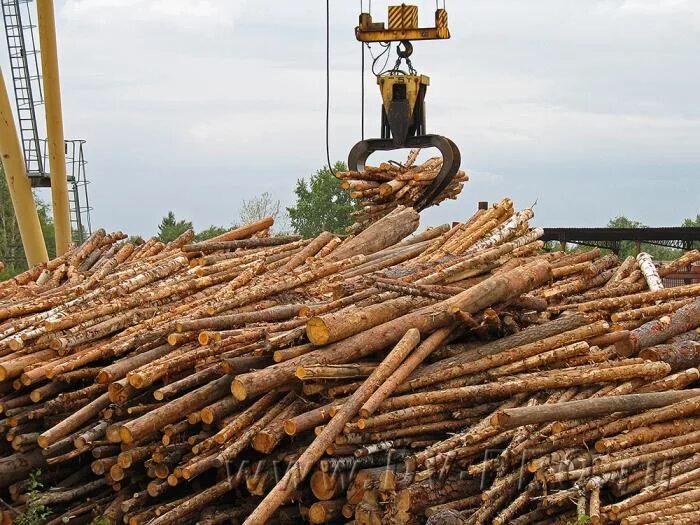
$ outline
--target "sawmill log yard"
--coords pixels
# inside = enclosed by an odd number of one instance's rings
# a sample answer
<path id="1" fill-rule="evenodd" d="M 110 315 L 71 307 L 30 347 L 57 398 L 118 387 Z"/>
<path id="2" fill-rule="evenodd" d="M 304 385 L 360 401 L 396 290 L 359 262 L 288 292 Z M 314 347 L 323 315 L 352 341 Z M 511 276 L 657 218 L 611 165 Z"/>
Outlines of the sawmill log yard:
<path id="1" fill-rule="evenodd" d="M 12 81 L 20 66 L 7 68 L 0 94 L 0 152 L 26 264 L 0 283 L 0 523 L 25 525 L 94 524 L 394 524 L 469 525 L 700 524 L 700 278 L 668 282 L 700 261 L 697 242 L 664 261 L 637 246 L 635 253 L 591 245 L 548 241 L 535 214 L 549 205 L 517 202 L 506 186 L 494 202 L 478 204 L 468 163 L 453 140 L 426 132 L 425 95 L 430 80 L 412 65 L 413 42 L 450 39 L 447 11 L 440 1 L 434 18 L 405 3 L 361 13 L 354 35 L 361 44 L 396 50 L 396 65 L 374 74 L 380 90 L 381 134 L 352 145 L 346 166 L 333 165 L 320 143 L 317 147 L 327 181 L 349 204 L 342 227 L 321 226 L 314 231 L 280 226 L 277 214 L 264 215 L 204 237 L 187 227 L 170 237 L 71 226 L 63 141 L 56 41 L 53 1 L 2 2 L 9 36 L 15 9 L 36 8 L 45 98 L 55 247 L 45 245 L 33 190 L 39 177 L 28 171 L 26 122 L 12 115 Z M 442 223 L 422 224 L 421 211 L 451 201 L 461 211 Z M 393 160 L 372 162 L 370 154 L 382 151 Z"/>

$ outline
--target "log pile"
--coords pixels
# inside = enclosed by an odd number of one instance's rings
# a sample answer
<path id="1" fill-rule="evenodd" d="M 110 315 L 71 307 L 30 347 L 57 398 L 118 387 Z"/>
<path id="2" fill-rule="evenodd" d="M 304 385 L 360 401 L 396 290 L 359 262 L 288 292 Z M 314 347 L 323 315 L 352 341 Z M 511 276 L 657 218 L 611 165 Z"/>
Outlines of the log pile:
<path id="1" fill-rule="evenodd" d="M 429 159 L 421 164 L 415 164 L 421 149 L 414 149 L 409 152 L 406 162 L 402 164 L 394 161 L 382 163 L 378 167 L 368 166 L 361 172 L 349 171 L 336 173 L 336 177 L 341 180 L 341 188 L 349 192 L 351 197 L 357 200 L 361 208 L 353 214 L 355 222 L 350 228 L 351 232 L 361 231 L 373 222 L 386 215 L 399 206 L 415 206 L 438 175 L 442 166 L 442 159 L 438 157 Z M 432 205 L 437 205 L 446 199 L 456 199 L 461 192 L 464 184 L 469 179 L 465 172 L 460 170 L 451 182 L 437 197 Z"/>
<path id="2" fill-rule="evenodd" d="M 52 510 L 48 523 L 91 523 L 97 516 L 111 523 L 346 523 L 567 524 L 589 515 L 592 523 L 697 523 L 700 506 L 700 319 L 700 284 L 664 289 L 654 279 L 700 258 L 698 251 L 687 252 L 680 261 L 652 271 L 644 258 L 621 261 L 596 250 L 573 254 L 542 252 L 541 229 L 531 227 L 532 209 L 516 211 L 508 198 L 460 223 L 417 232 L 418 214 L 400 206 L 357 235 L 341 238 L 325 232 L 313 239 L 267 236 L 272 220 L 264 220 L 201 243 L 193 243 L 190 231 L 168 245 L 151 240 L 138 247 L 120 242 L 124 234 L 99 232 L 67 255 L 0 284 L 0 489 L 15 510 L 3 510 L 6 521 L 40 503 Z M 39 469 L 46 489 L 35 494 L 27 478 Z"/>

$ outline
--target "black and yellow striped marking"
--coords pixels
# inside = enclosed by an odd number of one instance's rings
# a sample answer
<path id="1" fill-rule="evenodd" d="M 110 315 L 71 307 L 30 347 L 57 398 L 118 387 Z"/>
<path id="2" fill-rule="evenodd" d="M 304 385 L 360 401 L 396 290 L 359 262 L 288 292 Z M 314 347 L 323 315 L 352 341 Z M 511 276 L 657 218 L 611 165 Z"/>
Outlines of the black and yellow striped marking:
<path id="1" fill-rule="evenodd" d="M 413 29 L 418 27 L 418 7 L 413 5 L 407 5 L 403 4 L 399 6 L 389 6 L 388 15 L 388 29 L 390 30 Z"/>

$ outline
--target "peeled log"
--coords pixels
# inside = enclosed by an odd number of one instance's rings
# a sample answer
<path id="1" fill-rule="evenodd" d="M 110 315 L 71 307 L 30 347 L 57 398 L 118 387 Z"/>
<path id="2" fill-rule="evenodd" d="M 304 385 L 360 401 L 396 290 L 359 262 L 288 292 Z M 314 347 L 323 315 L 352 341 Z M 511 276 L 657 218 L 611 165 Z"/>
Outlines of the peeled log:
<path id="1" fill-rule="evenodd" d="M 605 288 L 616 286 L 623 279 L 629 276 L 631 272 L 636 266 L 636 259 L 632 256 L 628 256 L 617 268 L 614 274 L 608 282 L 604 287 Z"/>
<path id="2" fill-rule="evenodd" d="M 288 406 L 272 421 L 255 435 L 252 439 L 251 446 L 258 451 L 267 454 L 271 453 L 280 442 L 285 435 L 284 424 L 286 420 L 297 415 L 303 410 L 305 403 L 302 399 L 296 399 Z"/>
<path id="3" fill-rule="evenodd" d="M 657 379 L 669 373 L 670 367 L 664 363 L 647 363 L 635 365 L 629 365 L 610 368 L 597 368 L 579 371 L 572 369 L 565 371 L 552 371 L 543 375 L 531 374 L 521 378 L 515 377 L 497 382 L 416 393 L 390 398 L 381 406 L 385 409 L 395 410 L 420 404 L 439 403 L 448 403 L 456 401 L 460 401 L 467 404 L 476 400 L 481 401 L 488 401 L 496 399 L 503 399 L 516 394 L 537 392 L 549 388 L 568 388 L 573 386 L 622 381 L 637 378 Z"/>
<path id="4" fill-rule="evenodd" d="M 322 457 L 326 450 L 335 440 L 336 436 L 342 433 L 344 426 L 355 416 L 362 405 L 371 395 L 396 369 L 412 346 L 404 341 L 404 337 L 414 342 L 417 330 L 412 329 L 398 342 L 396 346 L 378 366 L 372 374 L 347 400 L 311 444 L 305 449 L 292 468 L 288 469 L 284 476 L 267 495 L 264 499 L 245 521 L 243 525 L 256 525 L 260 523 L 265 523 L 284 502 L 309 473 L 318 460 Z"/>
<path id="5" fill-rule="evenodd" d="M 333 239 L 334 235 L 335 234 L 325 231 L 319 234 L 316 238 L 312 240 L 301 250 L 297 253 L 277 271 L 282 274 L 290 271 L 304 264 L 307 259 L 314 256 L 327 244 Z"/>
<path id="6" fill-rule="evenodd" d="M 700 283 L 661 289 L 656 291 L 650 291 L 635 293 L 630 290 L 635 288 L 636 284 L 629 289 L 621 285 L 610 289 L 594 290 L 593 294 L 605 293 L 602 298 L 590 300 L 573 304 L 553 307 L 555 310 L 576 309 L 581 312 L 587 312 L 601 310 L 623 309 L 628 307 L 661 300 L 676 298 L 697 296 L 700 292 Z M 628 294 L 615 296 L 605 294 L 612 294 L 620 290 L 624 290 Z"/>
<path id="7" fill-rule="evenodd" d="M 593 260 L 601 256 L 601 252 L 599 248 L 595 248 L 588 251 L 569 254 L 551 263 L 553 269 L 562 267 L 589 261 Z"/>
<path id="8" fill-rule="evenodd" d="M 426 307 L 352 336 L 331 346 L 320 349 L 290 360 L 273 365 L 265 369 L 236 376 L 231 386 L 234 396 L 241 400 L 283 385 L 293 379 L 297 367 L 307 364 L 337 364 L 350 362 L 371 354 L 396 342 L 411 328 L 416 328 L 423 334 L 427 334 L 434 330 L 448 325 L 452 320 L 453 312 L 460 310 L 470 313 L 476 313 L 493 304 L 505 301 L 542 285 L 549 280 L 551 274 L 549 263 L 542 261 L 537 261 L 533 263 L 489 278 L 446 301 Z"/>
<path id="9" fill-rule="evenodd" d="M 284 430 L 288 435 L 293 436 L 302 432 L 309 430 L 326 422 L 331 419 L 330 409 L 334 406 L 338 405 L 345 400 L 337 400 L 331 403 L 321 406 L 309 411 L 287 419 L 284 423 Z"/>
<path id="10" fill-rule="evenodd" d="M 478 493 L 481 489 L 479 480 L 471 479 L 449 479 L 437 484 L 435 480 L 429 479 L 411 485 L 397 494 L 395 504 L 398 511 L 410 512 L 417 514 L 423 513 L 426 507 L 452 500 L 466 495 Z"/>
<path id="11" fill-rule="evenodd" d="M 363 308 L 350 308 L 320 317 L 313 317 L 307 322 L 306 329 L 307 337 L 312 344 L 323 345 L 335 342 L 365 331 L 368 329 L 395 319 L 412 311 L 430 304 L 430 300 L 408 296 L 396 298 Z"/>
<path id="12" fill-rule="evenodd" d="M 642 350 L 639 355 L 643 359 L 654 361 L 662 361 L 671 365 L 673 373 L 674 372 L 700 366 L 700 343 L 693 341 L 687 340 L 669 344 L 659 345 Z"/>
<path id="13" fill-rule="evenodd" d="M 209 241 L 214 242 L 229 241 L 247 238 L 254 234 L 267 229 L 271 227 L 274 223 L 273 217 L 266 217 L 260 220 L 238 228 L 235 228 L 211 239 Z"/>
<path id="14" fill-rule="evenodd" d="M 425 366 L 410 376 L 409 380 L 420 381 L 420 384 L 431 384 L 441 380 L 443 372 L 461 364 L 469 363 L 481 357 L 500 353 L 505 350 L 535 342 L 561 333 L 575 329 L 591 322 L 585 314 L 576 313 L 539 325 L 534 325 L 512 335 L 482 345 L 474 352 L 463 352 L 453 357 L 447 358 Z M 411 387 L 407 384 L 397 387 L 397 392 L 409 391 Z"/>
<path id="15" fill-rule="evenodd" d="M 635 428 L 621 434 L 600 440 L 595 444 L 596 450 L 602 453 L 609 453 L 628 448 L 638 445 L 658 441 L 665 438 L 676 436 L 696 431 L 700 426 L 700 418 L 696 417 L 686 417 L 682 419 L 677 419 Z"/>
<path id="16" fill-rule="evenodd" d="M 672 337 L 694 329 L 700 325 L 700 299 L 695 299 L 694 301 L 669 315 L 649 322 L 631 331 L 629 340 L 616 343 L 615 348 L 617 352 L 626 357 L 637 354 L 641 350 L 664 342 Z"/>
<path id="17" fill-rule="evenodd" d="M 105 393 L 100 396 L 83 407 L 62 420 L 56 425 L 41 434 L 38 438 L 37 442 L 40 447 L 45 449 L 59 440 L 78 430 L 89 421 L 97 416 L 101 410 L 107 407 L 110 403 L 109 393 Z"/>
<path id="18" fill-rule="evenodd" d="M 478 355 L 469 355 L 470 359 L 465 359 L 445 369 L 438 370 L 430 374 L 422 374 L 418 377 L 408 380 L 399 391 L 403 392 L 460 377 L 469 374 L 485 371 L 499 366 L 506 365 L 539 355 L 547 351 L 552 350 L 605 333 L 610 328 L 606 321 L 598 321 L 591 324 L 582 326 L 566 332 L 560 333 L 493 354 L 488 354 L 482 357 Z"/>
<path id="19" fill-rule="evenodd" d="M 183 415 L 201 409 L 227 394 L 231 377 L 226 375 L 177 399 L 165 404 L 138 418 L 130 421 L 120 427 L 119 434 L 122 441 L 128 444 L 132 443 L 157 432 L 165 426 L 181 419 Z"/>
<path id="20" fill-rule="evenodd" d="M 94 380 L 98 383 L 110 383 L 125 377 L 127 373 L 156 359 L 164 356 L 172 351 L 172 346 L 165 344 L 150 350 L 127 357 L 121 359 L 101 369 Z"/>
<path id="21" fill-rule="evenodd" d="M 661 315 L 671 313 L 693 301 L 693 298 L 676 301 L 668 302 L 650 306 L 643 307 L 632 310 L 626 310 L 614 313 L 610 316 L 613 322 L 619 322 L 640 319 L 646 321 L 660 316 Z"/>
<path id="22" fill-rule="evenodd" d="M 344 243 L 330 255 L 330 259 L 337 260 L 358 254 L 368 255 L 379 251 L 397 243 L 415 231 L 419 223 L 419 214 L 412 208 L 401 207 L 376 222 L 346 243 Z"/>
<path id="23" fill-rule="evenodd" d="M 246 325 L 249 323 L 270 322 L 290 319 L 300 313 L 302 305 L 298 304 L 283 305 L 275 306 L 261 310 L 224 315 L 193 320 L 184 320 L 177 323 L 176 328 L 178 332 L 185 332 L 199 330 L 223 330 Z"/>
<path id="24" fill-rule="evenodd" d="M 360 414 L 362 418 L 366 418 L 376 411 L 380 404 L 393 393 L 396 389 L 408 376 L 417 367 L 439 346 L 448 338 L 453 329 L 452 327 L 446 327 L 436 331 L 423 341 L 400 365 L 394 372 L 372 395 L 363 405 L 360 410 Z M 416 345 L 420 340 L 420 335 L 418 332 L 417 336 Z"/>
<path id="25" fill-rule="evenodd" d="M 491 425 L 503 430 L 521 426 L 554 421 L 580 419 L 611 414 L 617 412 L 636 412 L 669 405 L 679 401 L 700 395 L 700 389 L 686 390 L 602 397 L 554 404 L 547 404 L 499 410 L 490 418 Z"/>
<path id="26" fill-rule="evenodd" d="M 216 241 L 210 240 L 199 243 L 191 244 L 182 247 L 182 251 L 187 252 L 206 252 L 222 250 L 230 250 L 261 247 L 276 246 L 286 244 L 300 240 L 301 236 L 280 236 L 261 238 L 253 238 L 240 240 L 222 241 Z"/>

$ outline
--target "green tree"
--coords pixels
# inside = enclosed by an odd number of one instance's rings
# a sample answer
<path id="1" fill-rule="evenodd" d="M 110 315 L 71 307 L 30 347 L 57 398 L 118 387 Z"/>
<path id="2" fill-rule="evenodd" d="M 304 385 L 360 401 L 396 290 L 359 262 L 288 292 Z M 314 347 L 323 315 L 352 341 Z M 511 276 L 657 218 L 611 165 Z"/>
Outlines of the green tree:
<path id="1" fill-rule="evenodd" d="M 212 225 L 207 228 L 199 232 L 195 236 L 195 240 L 201 242 L 213 238 L 226 232 L 232 228 L 228 228 Z"/>
<path id="2" fill-rule="evenodd" d="M 647 226 L 638 221 L 632 220 L 624 216 L 616 216 L 608 221 L 607 228 L 643 228 Z"/>
<path id="3" fill-rule="evenodd" d="M 4 174 L 0 167 L 0 259 L 5 265 L 5 269 L 0 275 L 0 279 L 6 279 L 26 269 L 26 261 L 24 256 L 20 233 L 15 217 L 14 211 L 6 181 Z"/>
<path id="4" fill-rule="evenodd" d="M 340 182 L 330 171 L 327 167 L 323 167 L 310 177 L 308 182 L 303 178 L 298 180 L 294 192 L 296 196 L 296 206 L 287 209 L 293 230 L 298 234 L 306 238 L 314 237 L 324 230 L 336 233 L 344 233 L 345 229 L 353 223 L 351 213 L 358 209 L 358 204 L 350 197 L 349 193 L 341 189 Z M 343 162 L 335 162 L 334 171 L 343 171 L 348 170 Z"/>
<path id="5" fill-rule="evenodd" d="M 682 226 L 685 227 L 700 227 L 700 213 L 698 213 L 695 218 L 687 218 L 683 221 Z M 700 249 L 700 241 L 693 242 L 693 249 Z"/>
<path id="6" fill-rule="evenodd" d="M 130 243 L 135 245 L 139 245 L 144 243 L 145 241 L 142 236 L 138 235 L 130 235 L 126 240 L 127 243 Z"/>
<path id="7" fill-rule="evenodd" d="M 641 251 L 648 252 L 656 261 L 671 260 L 677 259 L 682 253 L 682 251 L 671 248 L 645 243 L 641 243 Z M 608 222 L 607 227 L 612 228 L 644 228 L 648 226 L 638 221 L 632 220 L 624 216 L 617 216 Z M 635 242 L 629 241 L 621 241 L 619 255 L 622 258 L 636 254 L 636 246 Z"/>
<path id="8" fill-rule="evenodd" d="M 700 213 L 698 213 L 695 218 L 687 218 L 683 221 L 682 226 L 685 227 L 700 227 Z"/>
<path id="9" fill-rule="evenodd" d="M 51 509 L 44 505 L 40 500 L 44 486 L 41 481 L 41 471 L 38 470 L 31 474 L 28 481 L 26 499 L 26 505 L 21 513 L 15 516 L 13 522 L 17 525 L 40 525 L 46 523 L 48 518 L 52 513 Z"/>
<path id="10" fill-rule="evenodd" d="M 50 205 L 38 199 L 36 199 L 38 214 L 49 257 L 50 260 L 56 257 L 55 239 L 55 228 Z M 75 234 L 73 238 L 75 241 Z"/>
<path id="11" fill-rule="evenodd" d="M 265 192 L 260 195 L 252 199 L 248 200 L 244 199 L 239 216 L 239 223 L 243 225 L 257 221 L 270 216 L 277 222 L 280 217 L 282 209 L 280 200 L 274 199 L 270 192 Z"/>
<path id="12" fill-rule="evenodd" d="M 0 273 L 0 281 L 10 278 L 27 269 L 27 264 L 11 198 L 4 173 L 0 164 L 0 259 L 5 265 L 4 271 Z M 55 234 L 50 205 L 42 201 L 35 196 L 39 218 L 47 249 L 50 258 L 55 257 Z"/>
<path id="13" fill-rule="evenodd" d="M 174 213 L 172 211 L 168 211 L 167 215 L 162 220 L 158 227 L 158 237 L 161 242 L 166 243 L 172 241 L 189 229 L 192 229 L 192 222 L 184 220 L 177 220 Z"/>

